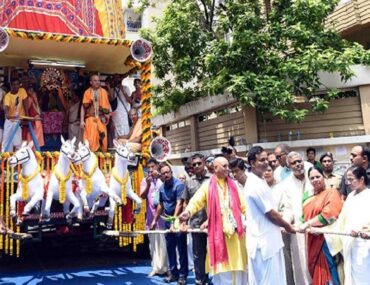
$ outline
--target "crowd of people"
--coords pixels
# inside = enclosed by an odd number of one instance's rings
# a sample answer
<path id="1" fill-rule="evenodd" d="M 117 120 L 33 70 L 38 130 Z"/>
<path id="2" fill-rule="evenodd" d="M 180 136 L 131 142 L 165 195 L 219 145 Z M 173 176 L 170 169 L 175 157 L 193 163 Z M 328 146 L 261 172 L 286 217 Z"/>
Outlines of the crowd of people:
<path id="1" fill-rule="evenodd" d="M 63 114 L 61 120 L 68 125 L 67 130 L 60 130 L 60 134 L 67 134 L 70 139 L 76 136 L 77 142 L 88 139 L 90 147 L 93 151 L 101 151 L 105 152 L 115 139 L 128 143 L 134 152 L 141 152 L 141 122 L 140 117 L 141 95 L 141 79 L 134 79 L 135 90 L 131 93 L 127 86 L 122 85 L 122 76 L 118 75 L 108 77 L 103 88 L 99 76 L 95 74 L 89 77 L 90 87 L 84 90 L 83 86 L 70 91 L 68 97 L 64 93 L 65 86 L 57 85 L 48 88 L 16 78 L 11 79 L 9 87 L 3 85 L 0 89 L 0 138 L 2 151 L 13 151 L 18 149 L 23 141 L 36 140 L 38 146 L 42 148 L 45 144 L 44 133 L 44 126 L 54 122 L 44 121 L 43 115 L 47 112 L 58 112 Z M 30 121 L 32 125 L 33 134 L 29 126 Z"/>
<path id="2" fill-rule="evenodd" d="M 367 210 L 370 203 L 370 150 L 359 145 L 352 148 L 350 157 L 351 165 L 343 175 L 334 172 L 334 156 L 328 152 L 324 153 L 316 161 L 316 149 L 307 148 L 305 161 L 300 153 L 293 151 L 285 144 L 279 144 L 271 153 L 258 146 L 252 147 L 245 157 L 238 157 L 234 147 L 223 148 L 219 155 L 205 157 L 199 153 L 193 155 L 185 164 L 186 175 L 174 176 L 170 164 L 159 163 L 152 157 L 147 163 L 148 173 L 141 183 L 140 196 L 147 201 L 146 226 L 148 230 L 171 229 L 174 233 L 149 235 L 149 243 L 152 260 L 152 271 L 149 276 L 165 275 L 164 282 L 186 284 L 190 266 L 194 268 L 196 284 L 248 284 L 252 285 L 275 284 L 323 285 L 332 284 L 368 284 L 370 277 L 370 215 Z M 38 145 L 44 146 L 42 113 L 52 105 L 67 111 L 69 137 L 88 140 L 91 151 L 106 151 L 109 146 L 109 140 L 114 138 L 123 143 L 127 143 L 133 152 L 141 152 L 141 126 L 139 109 L 141 100 L 140 79 L 134 81 L 135 91 L 131 94 L 118 75 L 108 78 L 104 89 L 97 74 L 89 77 L 90 87 L 79 94 L 73 91 L 71 99 L 66 100 L 61 89 L 57 87 L 54 96 L 48 96 L 46 102 L 40 95 L 38 87 L 33 84 L 22 87 L 19 79 L 11 79 L 9 92 L 1 92 L 0 132 L 2 137 L 2 149 L 15 150 L 20 147 L 22 140 L 31 140 L 31 133 L 24 122 L 31 122 Z M 200 229 L 190 235 L 186 235 L 186 229 Z M 0 232 L 7 229 L 0 218 Z"/>
<path id="3" fill-rule="evenodd" d="M 220 155 L 205 157 L 199 153 L 193 155 L 185 166 L 187 175 L 174 176 L 170 165 L 150 159 L 148 163 L 148 173 L 141 184 L 141 196 L 147 200 L 146 229 L 171 229 L 169 234 L 149 234 L 150 251 L 152 258 L 152 271 L 150 275 L 165 275 L 164 282 L 186 284 L 190 265 L 194 266 L 195 284 L 248 284 L 252 285 L 277 284 L 312 284 L 317 285 L 338 284 L 368 284 L 370 277 L 370 215 L 368 209 L 370 202 L 370 150 L 362 146 L 353 146 L 350 157 L 351 165 L 345 172 L 343 176 L 334 172 L 335 160 L 331 152 L 323 153 L 317 162 L 315 148 L 307 148 L 307 161 L 299 153 L 291 150 L 287 144 L 281 144 L 269 153 L 259 146 L 252 147 L 248 152 L 246 158 L 238 157 L 235 150 L 225 151 Z M 177 217 L 181 223 L 179 227 L 167 217 Z M 187 236 L 186 229 L 199 229 L 200 231 Z M 192 250 L 189 249 L 188 237 L 192 238 Z M 187 253 L 192 251 L 192 256 Z"/>

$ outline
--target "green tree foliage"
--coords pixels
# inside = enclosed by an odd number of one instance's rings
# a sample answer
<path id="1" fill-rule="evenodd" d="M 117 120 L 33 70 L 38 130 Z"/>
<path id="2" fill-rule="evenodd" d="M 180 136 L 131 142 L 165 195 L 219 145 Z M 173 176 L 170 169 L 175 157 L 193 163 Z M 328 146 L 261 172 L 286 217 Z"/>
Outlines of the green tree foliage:
<path id="1" fill-rule="evenodd" d="M 167 7 L 162 18 L 156 20 L 156 30 L 142 30 L 142 36 L 153 42 L 154 55 L 153 60 L 157 77 L 162 80 L 162 84 L 154 88 L 155 95 L 154 103 L 161 113 L 175 111 L 181 106 L 202 96 L 222 94 L 228 92 L 243 103 L 257 108 L 262 114 L 267 112 L 286 120 L 301 121 L 309 110 L 297 109 L 294 103 L 296 96 L 302 96 L 311 103 L 312 111 L 325 111 L 328 107 L 328 102 L 337 96 L 337 90 L 331 90 L 318 98 L 315 94 L 321 84 L 317 71 L 339 72 L 344 82 L 353 76 L 350 66 L 354 64 L 370 64 L 370 53 L 358 44 L 349 42 L 341 38 L 337 33 L 325 26 L 325 20 L 334 9 L 338 0 L 277 0 L 273 1 L 243 0 L 173 0 Z M 146 6 L 152 1 L 144 0 Z"/>

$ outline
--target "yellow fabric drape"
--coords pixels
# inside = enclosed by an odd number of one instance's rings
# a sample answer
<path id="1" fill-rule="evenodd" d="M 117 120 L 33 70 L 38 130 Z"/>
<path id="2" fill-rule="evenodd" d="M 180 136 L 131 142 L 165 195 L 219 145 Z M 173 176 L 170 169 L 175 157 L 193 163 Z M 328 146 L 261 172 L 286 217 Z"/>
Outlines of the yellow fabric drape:
<path id="1" fill-rule="evenodd" d="M 111 38 L 124 38 L 125 34 L 125 28 L 122 15 L 123 15 L 122 4 L 121 0 L 95 0 L 94 3 L 95 7 L 97 10 L 99 15 L 99 19 L 102 26 L 104 37 Z"/>

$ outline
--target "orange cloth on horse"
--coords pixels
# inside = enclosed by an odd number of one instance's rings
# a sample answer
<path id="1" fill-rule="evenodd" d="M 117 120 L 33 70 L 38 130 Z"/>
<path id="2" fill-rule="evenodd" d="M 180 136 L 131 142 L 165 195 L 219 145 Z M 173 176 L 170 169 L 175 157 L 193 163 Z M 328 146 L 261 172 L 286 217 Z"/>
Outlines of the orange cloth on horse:
<path id="1" fill-rule="evenodd" d="M 82 102 L 86 112 L 85 117 L 85 121 L 84 140 L 88 139 L 90 148 L 93 151 L 107 151 L 107 146 L 108 142 L 107 137 L 107 129 L 106 125 L 108 122 L 108 118 L 104 117 L 108 115 L 110 111 L 110 106 L 107 92 L 102 88 L 96 90 L 98 96 L 94 97 L 94 91 L 91 87 L 84 92 L 83 102 Z M 102 121 L 102 117 L 107 120 Z"/>
<path id="2" fill-rule="evenodd" d="M 303 212 L 304 220 L 307 221 L 318 216 L 319 219 L 323 226 L 334 222 L 337 218 L 342 209 L 343 203 L 340 197 L 339 192 L 335 189 L 327 189 L 316 195 L 313 195 L 303 202 Z M 326 242 L 323 234 L 317 235 L 307 234 L 307 252 L 308 268 L 314 284 L 329 284 L 329 282 L 336 284 L 333 279 L 332 273 L 326 256 L 325 256 L 323 244 Z"/>

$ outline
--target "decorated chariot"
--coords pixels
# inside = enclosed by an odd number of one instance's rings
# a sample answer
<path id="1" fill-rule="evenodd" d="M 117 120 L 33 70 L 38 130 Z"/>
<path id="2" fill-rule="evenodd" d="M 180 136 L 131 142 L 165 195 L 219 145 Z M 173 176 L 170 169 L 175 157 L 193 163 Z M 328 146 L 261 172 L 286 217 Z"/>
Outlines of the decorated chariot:
<path id="1" fill-rule="evenodd" d="M 119 1 L 112 0 L 86 1 L 72 5 L 75 1 L 70 0 L 62 3 L 58 1 L 4 1 L 4 5 L 0 7 L 1 18 L 0 39 L 0 64 L 4 82 L 10 75 L 10 70 L 21 72 L 39 72 L 41 84 L 48 90 L 61 89 L 64 96 L 68 96 L 65 80 L 65 70 L 80 74 L 97 73 L 104 76 L 119 74 L 124 76 L 135 75 L 140 77 L 142 82 L 141 113 L 142 130 L 141 153 L 131 153 L 127 146 L 114 141 L 114 147 L 105 153 L 94 153 L 89 148 L 88 142 L 80 142 L 76 147 L 75 140 L 60 138 L 60 150 L 41 151 L 34 136 L 31 123 L 24 118 L 29 126 L 33 141 L 23 143 L 21 149 L 14 153 L 7 152 L 7 145 L 1 154 L 0 193 L 0 213 L 7 230 L 0 233 L 0 255 L 20 256 L 22 242 L 42 241 L 45 232 L 88 224 L 94 238 L 100 239 L 105 228 L 121 231 L 143 230 L 145 226 L 145 202 L 139 198 L 140 184 L 144 176 L 145 164 L 150 155 L 150 145 L 152 140 L 150 79 L 151 73 L 151 44 L 143 39 L 132 41 L 123 39 L 124 32 Z M 132 237 L 119 237 L 117 240 L 120 247 L 131 245 L 134 251 L 144 240 L 143 235 Z M 52 125 L 59 121 L 55 114 L 45 114 L 46 128 L 53 129 Z M 45 21 L 36 21 L 41 17 L 46 17 L 46 26 L 34 26 Z"/>

